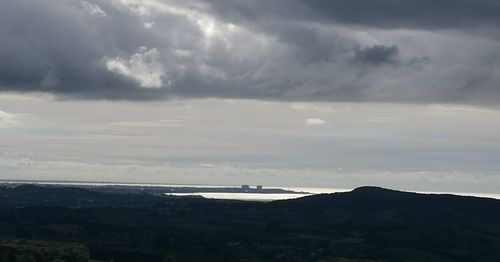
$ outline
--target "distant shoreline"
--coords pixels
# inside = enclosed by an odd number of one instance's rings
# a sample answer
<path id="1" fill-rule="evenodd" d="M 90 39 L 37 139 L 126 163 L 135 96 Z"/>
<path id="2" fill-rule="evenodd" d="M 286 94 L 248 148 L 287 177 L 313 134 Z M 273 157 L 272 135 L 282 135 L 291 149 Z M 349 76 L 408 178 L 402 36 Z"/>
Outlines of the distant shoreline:
<path id="1" fill-rule="evenodd" d="M 36 180 L 20 179 L 16 180 L 8 179 L 0 179 L 0 183 L 9 183 L 16 184 L 14 183 L 25 184 L 51 184 L 58 185 L 56 184 L 67 185 L 103 185 L 132 186 L 182 186 L 180 187 L 187 186 L 220 187 L 234 187 L 237 185 L 215 185 L 193 184 L 187 184 L 167 183 L 169 184 L 163 183 L 150 183 L 128 182 L 102 181 L 88 181 L 66 180 Z"/>
<path id="2" fill-rule="evenodd" d="M 120 190 L 120 191 L 157 193 L 176 194 L 210 193 L 226 193 L 265 194 L 285 194 L 310 195 L 313 193 L 302 191 L 297 191 L 285 189 L 277 187 L 272 187 L 266 188 L 260 185 L 252 187 L 248 185 L 234 186 L 199 185 L 164 184 L 156 183 L 131 183 L 109 182 L 68 181 L 29 180 L 0 180 L 0 184 L 31 184 L 53 186 L 70 186 L 88 188 L 99 188 L 99 191 L 106 191 L 110 192 Z"/>
<path id="3" fill-rule="evenodd" d="M 7 179 L 0 179 L 0 184 L 28 184 L 51 185 L 93 187 L 132 187 L 155 188 L 176 188 L 217 189 L 229 189 L 240 188 L 236 185 L 214 185 L 192 184 L 178 184 L 174 183 L 170 184 L 160 183 L 149 183 L 127 182 L 97 181 L 79 181 L 43 180 L 29 180 L 21 179 L 17 180 Z M 305 187 L 271 186 L 273 187 L 265 187 L 272 189 L 280 189 L 286 191 L 281 194 L 292 193 L 303 194 L 305 195 L 344 192 L 350 191 L 353 189 L 337 188 L 324 188 L 320 189 L 312 187 L 311 188 Z M 425 191 L 403 190 L 402 191 L 419 193 L 424 194 L 449 194 L 463 196 L 467 196 L 500 199 L 500 193 L 489 193 L 467 192 L 434 191 Z M 190 191 L 164 192 L 164 191 L 160 193 L 206 193 L 210 191 Z M 211 193 L 228 193 L 226 192 L 216 191 Z"/>

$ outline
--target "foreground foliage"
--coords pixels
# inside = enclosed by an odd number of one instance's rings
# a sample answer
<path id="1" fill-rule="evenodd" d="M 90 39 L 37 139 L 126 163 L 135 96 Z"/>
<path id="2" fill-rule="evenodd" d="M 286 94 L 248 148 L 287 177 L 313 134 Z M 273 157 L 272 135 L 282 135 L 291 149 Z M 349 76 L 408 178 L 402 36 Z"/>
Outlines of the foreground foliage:
<path id="1" fill-rule="evenodd" d="M 83 245 L 63 243 L 42 241 L 32 241 L 4 238 L 0 240 L 0 261 L 13 262 L 88 262 L 90 258 L 88 250 Z"/>

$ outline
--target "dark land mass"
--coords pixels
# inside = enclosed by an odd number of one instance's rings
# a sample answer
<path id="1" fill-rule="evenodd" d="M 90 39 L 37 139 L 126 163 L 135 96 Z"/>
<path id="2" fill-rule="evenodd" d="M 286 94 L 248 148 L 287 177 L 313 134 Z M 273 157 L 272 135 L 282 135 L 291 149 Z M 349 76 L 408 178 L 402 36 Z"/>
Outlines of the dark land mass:
<path id="1" fill-rule="evenodd" d="M 107 185 L 105 186 L 76 186 L 82 188 L 86 188 L 95 191 L 107 193 L 145 193 L 154 194 L 177 193 L 245 193 L 268 194 L 285 194 L 289 193 L 306 194 L 310 194 L 307 192 L 300 192 L 275 188 L 271 188 L 239 187 L 214 187 L 192 186 L 179 186 L 175 187 L 171 186 L 143 186 L 121 185 Z"/>
<path id="2" fill-rule="evenodd" d="M 355 261 L 500 261 L 500 200 L 449 195 L 427 195 L 403 192 L 374 187 L 361 187 L 350 192 L 317 195 L 291 200 L 277 201 L 265 203 L 173 197 L 141 191 L 104 192 L 87 188 L 23 185 L 15 186 L 0 186 L 0 261 L 152 261 L 252 261 L 256 262 L 273 261 Z"/>
<path id="3" fill-rule="evenodd" d="M 310 194 L 309 192 L 300 192 L 276 188 L 252 187 L 248 185 L 243 185 L 240 187 L 236 187 L 194 186 L 173 186 L 157 184 L 140 185 L 128 184 L 117 184 L 102 182 L 91 183 L 87 182 L 71 181 L 66 182 L 50 181 L 19 181 L 1 180 L 0 178 L 0 185 L 2 182 L 14 185 L 37 185 L 61 187 L 69 187 L 82 188 L 105 193 L 146 193 L 153 194 L 176 193 L 247 193 L 270 194 L 285 194 L 289 193 Z"/>

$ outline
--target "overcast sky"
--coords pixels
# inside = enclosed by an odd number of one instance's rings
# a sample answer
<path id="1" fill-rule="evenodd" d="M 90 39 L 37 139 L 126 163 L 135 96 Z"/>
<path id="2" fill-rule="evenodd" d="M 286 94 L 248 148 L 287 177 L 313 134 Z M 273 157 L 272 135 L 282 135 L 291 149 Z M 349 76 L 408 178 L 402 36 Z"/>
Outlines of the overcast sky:
<path id="1" fill-rule="evenodd" d="M 387 0 L 367 1 L 345 0 L 222 0 L 214 1 L 192 0 L 17 0 L 0 2 L 0 178 L 214 184 L 253 184 L 349 188 L 369 184 L 409 190 L 495 192 L 500 185 L 500 2 L 492 0 Z"/>

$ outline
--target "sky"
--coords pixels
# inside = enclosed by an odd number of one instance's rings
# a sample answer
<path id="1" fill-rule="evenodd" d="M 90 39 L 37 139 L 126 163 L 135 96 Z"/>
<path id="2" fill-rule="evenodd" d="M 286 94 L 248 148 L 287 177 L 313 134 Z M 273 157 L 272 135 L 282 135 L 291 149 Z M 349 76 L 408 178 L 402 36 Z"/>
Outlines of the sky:
<path id="1" fill-rule="evenodd" d="M 229 185 L 260 184 L 267 186 L 295 186 L 349 188 L 365 185 L 374 185 L 406 190 L 496 193 L 500 187 L 500 75 L 500 2 L 491 0 L 399 0 L 358 1 L 354 0 L 217 0 L 39 0 L 0 1 L 0 158 L 0 179 L 21 179 Z"/>

